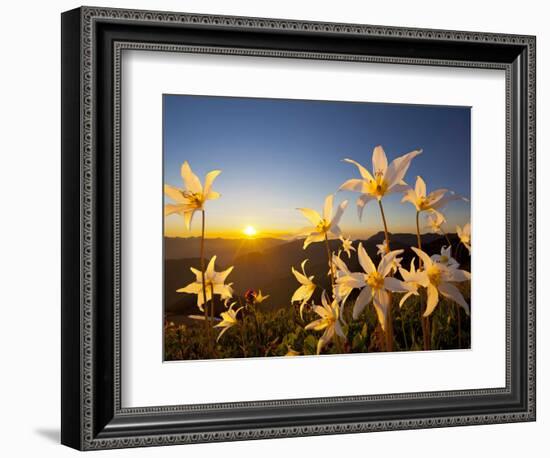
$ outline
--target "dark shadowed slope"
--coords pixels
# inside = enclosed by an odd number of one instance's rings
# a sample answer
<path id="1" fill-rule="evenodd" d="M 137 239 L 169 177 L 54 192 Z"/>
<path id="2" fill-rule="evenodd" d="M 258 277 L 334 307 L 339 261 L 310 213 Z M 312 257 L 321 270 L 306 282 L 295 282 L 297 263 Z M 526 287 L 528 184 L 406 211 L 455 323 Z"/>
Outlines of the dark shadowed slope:
<path id="1" fill-rule="evenodd" d="M 233 284 L 236 295 L 241 296 L 248 289 L 261 289 L 264 294 L 270 294 L 269 298 L 261 307 L 276 308 L 289 306 L 291 296 L 299 285 L 291 271 L 292 265 L 300 271 L 300 263 L 307 258 L 306 273 L 315 276 L 314 282 L 325 288 L 329 288 L 328 269 L 326 249 L 323 243 L 312 244 L 306 250 L 302 250 L 303 240 L 286 241 L 271 239 L 267 242 L 256 245 L 256 251 L 251 244 L 245 245 L 244 251 L 236 255 L 230 251 L 239 246 L 238 241 L 230 240 L 216 239 L 218 260 L 215 270 L 220 271 L 233 264 L 234 268 L 227 281 Z M 183 287 L 196 279 L 188 267 L 200 267 L 200 261 L 198 257 L 183 259 L 165 259 L 165 304 L 167 312 L 179 314 L 197 313 L 196 295 L 176 293 L 176 289 Z M 405 249 L 403 256 L 403 266 L 408 268 L 414 253 L 408 247 L 416 245 L 416 234 L 393 234 L 390 240 L 391 249 Z M 442 236 L 431 234 L 422 235 L 423 249 L 431 255 L 437 253 L 446 242 Z M 376 245 L 383 241 L 383 232 L 361 242 L 375 263 L 379 260 Z M 342 257 L 352 271 L 361 271 L 354 251 L 350 261 L 344 253 Z M 459 260 L 465 269 L 469 270 L 469 260 L 466 250 L 462 249 Z M 333 239 L 330 243 L 331 250 L 337 251 L 342 243 Z M 451 242 L 456 246 L 456 234 L 450 234 Z M 353 245 L 357 247 L 360 241 L 355 241 Z M 211 245 L 212 255 L 214 249 Z"/>
<path id="2" fill-rule="evenodd" d="M 233 239 L 214 238 L 205 240 L 205 257 L 209 258 L 216 254 L 218 260 L 223 263 L 230 263 L 237 257 L 252 252 L 261 252 L 274 246 L 286 243 L 286 240 L 274 238 L 251 238 Z M 200 238 L 196 237 L 183 238 L 177 237 L 164 237 L 165 259 L 173 259 L 192 258 L 200 256 Z"/>

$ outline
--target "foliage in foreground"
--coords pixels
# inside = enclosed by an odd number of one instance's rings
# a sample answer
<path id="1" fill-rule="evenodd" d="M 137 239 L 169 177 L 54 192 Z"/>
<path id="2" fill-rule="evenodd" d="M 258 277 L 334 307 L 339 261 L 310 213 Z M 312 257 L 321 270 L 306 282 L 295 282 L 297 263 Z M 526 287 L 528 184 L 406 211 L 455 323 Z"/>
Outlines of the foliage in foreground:
<path id="1" fill-rule="evenodd" d="M 316 355 L 319 336 L 304 329 L 306 324 L 316 319 L 316 314 L 308 307 L 304 312 L 304 320 L 300 319 L 298 307 L 289 307 L 277 310 L 263 311 L 260 305 L 244 308 L 239 326 L 231 327 L 215 345 L 214 352 L 215 358 L 227 358 Z M 431 349 L 436 350 L 470 348 L 470 318 L 451 301 L 444 299 L 431 316 Z M 359 320 L 351 320 L 351 309 L 345 310 L 347 326 L 343 326 L 347 338 L 340 346 L 331 341 L 323 350 L 324 354 L 358 353 L 379 352 L 385 350 L 384 334 L 380 327 L 374 310 L 370 308 L 364 311 Z M 165 360 L 193 360 L 202 359 L 210 352 L 212 337 L 205 332 L 202 322 L 190 321 L 178 325 L 171 322 L 165 323 Z M 398 308 L 398 297 L 393 300 L 394 322 L 394 351 L 423 351 L 422 326 L 419 317 L 420 300 L 416 297 L 411 299 L 407 307 Z M 460 314 L 460 333 L 458 329 L 458 313 Z M 469 290 L 469 285 L 464 286 L 465 291 Z"/>

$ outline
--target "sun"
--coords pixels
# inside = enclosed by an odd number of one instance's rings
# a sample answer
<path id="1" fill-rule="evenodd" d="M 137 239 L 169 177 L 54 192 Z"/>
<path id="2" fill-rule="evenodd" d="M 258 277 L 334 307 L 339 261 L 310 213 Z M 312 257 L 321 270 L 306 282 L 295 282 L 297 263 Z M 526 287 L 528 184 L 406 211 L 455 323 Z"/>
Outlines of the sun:
<path id="1" fill-rule="evenodd" d="M 243 232 L 246 236 L 250 237 L 254 237 L 257 233 L 257 231 L 253 226 L 249 225 L 244 228 Z"/>

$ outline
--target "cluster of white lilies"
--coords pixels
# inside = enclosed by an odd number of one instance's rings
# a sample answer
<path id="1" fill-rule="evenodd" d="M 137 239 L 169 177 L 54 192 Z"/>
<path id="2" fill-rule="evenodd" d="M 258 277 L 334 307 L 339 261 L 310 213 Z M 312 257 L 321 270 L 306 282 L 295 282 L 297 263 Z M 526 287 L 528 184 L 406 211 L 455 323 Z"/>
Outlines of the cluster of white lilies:
<path id="1" fill-rule="evenodd" d="M 451 255 L 451 243 L 443 247 L 440 253 L 431 256 L 422 250 L 419 222 L 421 212 L 427 212 L 428 226 L 432 232 L 442 234 L 448 239 L 441 226 L 447 221 L 441 211 L 451 200 L 465 199 L 446 189 L 438 189 L 428 194 L 424 180 L 419 175 L 413 188 L 407 185 L 404 179 L 411 162 L 422 151 L 414 151 L 394 159 L 389 165 L 383 148 L 379 145 L 373 150 L 372 162 L 373 170 L 372 174 L 361 164 L 351 159 L 343 159 L 357 167 L 360 177 L 347 180 L 339 189 L 361 193 L 357 200 L 358 218 L 362 218 L 363 211 L 368 201 L 378 201 L 385 237 L 384 242 L 376 247 L 381 258 L 377 266 L 371 259 L 360 242 L 356 251 L 363 272 L 351 272 L 341 256 L 342 251 L 351 259 L 351 250 L 355 251 L 350 240 L 343 237 L 339 222 L 348 204 L 347 200 L 342 201 L 333 216 L 334 195 L 328 195 L 325 200 L 322 216 L 314 210 L 305 208 L 298 209 L 314 226 L 304 231 L 305 238 L 304 249 L 311 243 L 325 241 L 332 284 L 332 299 L 324 290 L 321 296 L 322 305 L 314 305 L 313 309 L 320 318 L 306 325 L 306 329 L 324 331 L 318 342 L 318 354 L 332 339 L 346 338 L 343 312 L 347 299 L 354 290 L 359 291 L 354 303 L 352 316 L 354 320 L 360 319 L 364 309 L 372 303 L 380 325 L 386 336 L 386 351 L 393 351 L 392 296 L 395 292 L 403 294 L 398 305 L 402 307 L 410 296 L 421 296 L 421 289 L 425 289 L 426 303 L 422 305 L 424 348 L 429 349 L 429 317 L 440 302 L 440 295 L 449 299 L 460 306 L 469 314 L 469 307 L 460 291 L 454 284 L 470 280 L 470 273 L 459 269 L 459 264 Z M 391 242 L 382 201 L 383 197 L 392 193 L 403 193 L 402 203 L 410 202 L 416 208 L 417 247 L 411 247 L 418 259 L 413 258 L 408 271 L 401 264 L 403 249 L 391 250 Z M 299 301 L 301 314 L 316 289 L 313 277 L 306 274 L 303 261 L 301 273 L 291 269 L 301 286 L 295 291 L 292 301 Z M 463 228 L 457 227 L 457 233 L 461 241 L 470 252 L 470 224 Z M 330 251 L 329 236 L 339 237 L 342 242 L 342 249 L 337 253 Z M 398 271 L 401 278 L 397 278 Z"/>
<path id="2" fill-rule="evenodd" d="M 321 306 L 312 302 L 313 294 L 319 287 L 305 270 L 307 259 L 302 262 L 300 271 L 290 268 L 300 285 L 291 297 L 291 303 L 299 303 L 300 316 L 303 320 L 305 308 L 312 309 L 319 318 L 305 325 L 305 330 L 324 331 L 318 340 L 317 351 L 318 355 L 331 342 L 341 349 L 346 341 L 347 324 L 344 319 L 344 308 L 351 294 L 357 291 L 351 315 L 352 320 L 361 320 L 366 306 L 373 305 L 380 326 L 385 336 L 385 351 L 393 351 L 393 322 L 392 313 L 393 295 L 400 294 L 399 307 L 403 307 L 413 295 L 419 298 L 425 350 L 430 349 L 430 327 L 429 318 L 438 305 L 442 296 L 452 301 L 469 313 L 469 306 L 456 284 L 470 280 L 470 273 L 459 268 L 459 264 L 452 256 L 452 245 L 442 227 L 446 220 L 441 210 L 451 201 L 464 198 L 446 189 L 438 189 L 428 193 L 423 179 L 417 176 L 414 189 L 407 185 L 404 179 L 411 162 L 421 151 L 414 151 L 394 159 L 389 165 L 383 148 L 377 145 L 372 154 L 372 174 L 361 164 L 351 159 L 343 159 L 357 167 L 360 177 L 349 179 L 339 187 L 339 191 L 351 191 L 360 193 L 356 203 L 360 220 L 367 202 L 377 201 L 386 239 L 378 246 L 379 262 L 375 264 L 361 243 L 355 248 L 352 241 L 343 235 L 339 223 L 348 205 L 348 200 L 342 201 L 333 213 L 334 195 L 330 194 L 325 198 L 322 214 L 308 207 L 298 209 L 312 225 L 300 232 L 304 239 L 303 250 L 313 243 L 325 243 L 331 288 L 321 292 Z M 173 202 L 165 206 L 165 216 L 176 213 L 184 216 L 185 226 L 189 229 L 195 212 L 200 212 L 202 219 L 200 269 L 190 268 L 196 277 L 196 281 L 176 291 L 197 295 L 197 306 L 203 314 L 191 316 L 205 321 L 205 328 L 210 336 L 213 328 L 221 328 L 217 341 L 228 329 L 239 325 L 239 314 L 246 306 L 234 307 L 240 302 L 232 300 L 234 294 L 231 283 L 225 283 L 233 267 L 220 272 L 215 271 L 215 255 L 205 268 L 204 248 L 205 234 L 205 202 L 221 196 L 211 188 L 214 180 L 221 172 L 217 170 L 209 172 L 202 183 L 186 161 L 180 169 L 184 185 L 182 189 L 165 184 L 165 193 Z M 416 211 L 417 247 L 411 247 L 415 255 L 408 270 L 401 265 L 403 249 L 391 250 L 391 241 L 382 200 L 391 193 L 403 193 L 402 203 L 412 203 Z M 448 243 L 439 253 L 431 255 L 422 250 L 419 216 L 425 212 L 427 225 L 431 232 L 444 235 Z M 470 252 L 470 223 L 456 229 L 459 241 Z M 343 252 L 350 261 L 354 251 L 363 271 L 351 272 L 343 258 Z M 226 308 L 219 317 L 215 316 L 216 295 Z M 329 239 L 338 238 L 342 244 L 337 252 L 332 252 Z M 266 298 L 260 293 L 250 300 L 258 304 Z M 292 349 L 288 354 L 293 356 L 298 353 Z"/>

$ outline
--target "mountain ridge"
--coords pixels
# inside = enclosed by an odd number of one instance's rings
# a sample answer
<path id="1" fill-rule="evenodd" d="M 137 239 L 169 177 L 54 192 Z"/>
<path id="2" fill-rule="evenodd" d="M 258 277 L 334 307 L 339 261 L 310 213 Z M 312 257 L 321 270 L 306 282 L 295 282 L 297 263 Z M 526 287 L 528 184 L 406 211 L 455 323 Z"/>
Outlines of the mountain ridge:
<path id="1" fill-rule="evenodd" d="M 227 249 L 224 256 L 217 256 L 215 270 L 220 271 L 230 266 L 235 267 L 227 279 L 227 283 L 232 283 L 236 295 L 241 297 L 247 289 L 260 290 L 271 297 L 261 306 L 272 309 L 290 305 L 290 298 L 299 285 L 291 271 L 291 266 L 300 271 L 300 264 L 305 259 L 309 259 L 305 267 L 307 275 L 314 275 L 314 281 L 323 288 L 330 288 L 325 243 L 313 243 L 304 251 L 303 240 L 298 239 L 266 246 L 259 250 L 250 249 L 237 255 L 228 255 Z M 166 258 L 164 274 L 165 288 L 165 310 L 170 314 L 183 314 L 196 313 L 196 295 L 176 293 L 176 289 L 181 288 L 194 281 L 196 277 L 190 272 L 190 267 L 198 268 L 200 264 L 199 255 L 188 258 Z M 395 249 L 404 249 L 402 265 L 407 268 L 414 254 L 408 247 L 417 245 L 416 234 L 403 233 L 390 235 L 390 248 Z M 364 248 L 376 264 L 379 259 L 376 245 L 384 241 L 384 232 L 375 234 L 367 239 L 354 241 L 353 245 L 356 249 L 359 242 L 363 244 Z M 430 254 L 439 253 L 442 246 L 448 244 L 443 236 L 435 234 L 422 234 L 423 248 Z M 344 252 L 341 256 L 352 271 L 362 271 L 355 252 L 353 252 L 350 260 Z M 339 239 L 333 239 L 329 241 L 331 251 L 337 252 L 341 245 Z M 456 234 L 447 234 L 455 247 L 457 240 Z M 464 256 L 461 262 L 469 262 L 468 257 Z M 218 307 L 220 312 L 222 305 L 218 303 Z M 207 255 L 207 262 L 211 256 Z"/>

